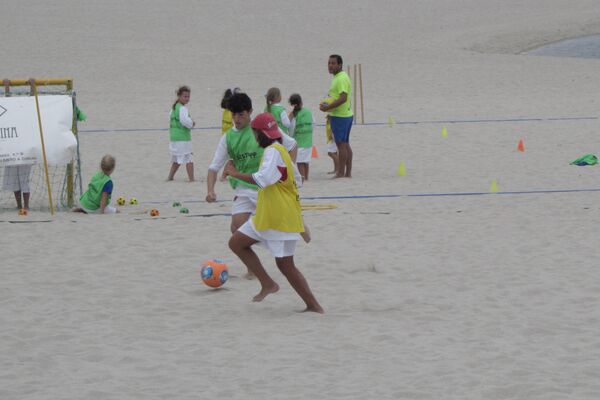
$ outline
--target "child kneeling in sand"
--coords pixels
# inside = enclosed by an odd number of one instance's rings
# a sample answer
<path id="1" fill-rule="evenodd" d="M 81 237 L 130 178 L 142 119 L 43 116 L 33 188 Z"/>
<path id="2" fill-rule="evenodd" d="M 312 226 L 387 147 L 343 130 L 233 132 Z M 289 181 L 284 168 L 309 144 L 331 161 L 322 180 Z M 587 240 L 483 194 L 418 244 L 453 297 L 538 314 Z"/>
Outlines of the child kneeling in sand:
<path id="1" fill-rule="evenodd" d="M 113 183 L 110 177 L 115 168 L 116 162 L 114 157 L 110 155 L 105 155 L 102 159 L 100 164 L 101 170 L 93 176 L 88 186 L 88 190 L 80 197 L 80 208 L 74 208 L 73 211 L 78 212 L 98 214 L 113 214 L 118 212 L 116 208 L 109 205 L 113 188 Z"/>
<path id="2" fill-rule="evenodd" d="M 273 116 L 268 113 L 259 114 L 250 124 L 258 144 L 265 149 L 258 172 L 251 174 L 239 173 L 231 161 L 225 167 L 225 173 L 230 176 L 259 186 L 256 213 L 233 234 L 229 242 L 230 248 L 259 280 L 262 288 L 252 301 L 261 301 L 268 295 L 279 290 L 277 283 L 269 276 L 251 247 L 258 243 L 269 249 L 275 260 L 278 267 L 307 306 L 306 311 L 323 313 L 323 310 L 312 293 L 307 282 L 302 274 L 295 266 L 293 256 L 296 244 L 304 230 L 298 193 L 296 187 L 296 181 L 300 179 L 287 151 L 281 144 L 281 132 Z"/>

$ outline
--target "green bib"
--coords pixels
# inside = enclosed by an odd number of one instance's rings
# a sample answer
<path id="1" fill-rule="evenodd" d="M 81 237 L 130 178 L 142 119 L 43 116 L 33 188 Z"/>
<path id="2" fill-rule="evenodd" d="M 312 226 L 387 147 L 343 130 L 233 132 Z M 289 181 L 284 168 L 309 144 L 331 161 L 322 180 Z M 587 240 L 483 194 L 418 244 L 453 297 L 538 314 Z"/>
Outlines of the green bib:
<path id="1" fill-rule="evenodd" d="M 186 127 L 180 122 L 179 117 L 180 109 L 183 105 L 180 103 L 176 103 L 175 108 L 171 111 L 170 118 L 170 141 L 190 141 L 191 139 L 190 129 Z"/>
<path id="2" fill-rule="evenodd" d="M 251 127 L 250 125 L 238 131 L 231 129 L 226 133 L 227 150 L 230 158 L 239 172 L 249 174 L 257 172 L 259 168 L 264 149 L 259 146 L 255 138 Z M 258 191 L 258 186 L 229 176 L 230 186 L 235 189 L 238 185 L 242 185 Z"/>
<path id="3" fill-rule="evenodd" d="M 297 146 L 300 148 L 308 148 L 312 147 L 313 119 L 311 112 L 307 108 L 302 108 L 295 117 L 296 123 L 294 131 L 294 138 L 297 142 Z"/>
<path id="4" fill-rule="evenodd" d="M 101 170 L 92 177 L 91 181 L 88 186 L 88 190 L 80 197 L 80 202 L 81 206 L 89 210 L 97 210 L 100 206 L 102 195 L 102 191 L 106 183 L 111 180 L 110 176 L 105 175 Z M 110 203 L 111 196 L 109 193 L 106 205 Z"/>
<path id="5" fill-rule="evenodd" d="M 281 113 L 285 111 L 284 107 L 278 104 L 274 104 L 276 105 L 271 105 L 271 109 L 270 113 L 272 114 L 278 125 L 283 132 L 287 134 L 288 132 L 288 128 L 283 125 L 282 122 L 281 117 Z"/>

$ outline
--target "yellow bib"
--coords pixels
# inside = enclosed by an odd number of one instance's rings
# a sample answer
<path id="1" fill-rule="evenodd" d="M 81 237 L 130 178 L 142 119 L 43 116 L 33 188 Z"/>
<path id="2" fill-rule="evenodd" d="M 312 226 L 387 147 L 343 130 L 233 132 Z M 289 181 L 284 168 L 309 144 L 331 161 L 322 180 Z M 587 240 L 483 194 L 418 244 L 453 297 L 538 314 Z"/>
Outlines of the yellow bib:
<path id="1" fill-rule="evenodd" d="M 294 172 L 291 159 L 286 149 L 278 143 L 273 143 L 270 147 L 274 147 L 280 154 L 286 165 L 287 173 L 287 178 L 272 185 L 259 189 L 256 210 L 256 214 L 253 218 L 254 225 L 258 231 L 271 229 L 286 232 L 304 232 L 304 228 L 301 213 L 299 198 L 294 177 Z"/>
<path id="2" fill-rule="evenodd" d="M 333 136 L 330 123 L 329 118 L 328 118 L 325 125 L 326 129 L 326 143 L 329 143 L 333 142 Z"/>

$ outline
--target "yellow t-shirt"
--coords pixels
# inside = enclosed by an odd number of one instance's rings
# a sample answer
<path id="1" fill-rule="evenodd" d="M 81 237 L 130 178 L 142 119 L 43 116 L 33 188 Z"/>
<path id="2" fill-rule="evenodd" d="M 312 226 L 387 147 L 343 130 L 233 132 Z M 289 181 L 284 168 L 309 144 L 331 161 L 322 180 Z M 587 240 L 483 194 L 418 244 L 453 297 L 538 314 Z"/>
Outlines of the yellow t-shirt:
<path id="1" fill-rule="evenodd" d="M 339 99 L 340 95 L 343 93 L 347 93 L 347 100 L 337 107 L 329 111 L 328 114 L 335 117 L 351 117 L 353 114 L 350 101 L 352 93 L 351 81 L 348 75 L 345 71 L 340 71 L 333 77 L 328 95 L 335 100 Z"/>
<path id="2" fill-rule="evenodd" d="M 223 110 L 222 119 L 222 134 L 224 134 L 230 129 L 233 127 L 232 117 L 232 113 L 229 109 L 225 109 Z"/>
<path id="3" fill-rule="evenodd" d="M 256 210 L 256 214 L 251 218 L 257 231 L 262 231 L 271 229 L 285 232 L 304 232 L 304 228 L 301 214 L 301 210 L 299 198 L 294 177 L 294 172 L 291 159 L 286 149 L 278 143 L 273 143 L 270 147 L 274 147 L 280 154 L 285 163 L 287 171 L 287 176 L 285 180 L 259 189 Z"/>

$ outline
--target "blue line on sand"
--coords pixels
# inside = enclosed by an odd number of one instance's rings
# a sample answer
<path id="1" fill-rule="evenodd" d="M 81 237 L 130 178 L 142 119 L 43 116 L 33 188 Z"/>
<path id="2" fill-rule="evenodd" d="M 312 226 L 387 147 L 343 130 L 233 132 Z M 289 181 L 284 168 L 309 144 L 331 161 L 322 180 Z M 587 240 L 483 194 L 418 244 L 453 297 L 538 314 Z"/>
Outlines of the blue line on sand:
<path id="1" fill-rule="evenodd" d="M 499 195 L 513 195 L 536 194 L 570 193 L 593 192 L 600 192 L 600 188 L 588 188 L 586 189 L 566 189 L 544 190 L 507 191 L 494 193 L 486 192 L 461 192 L 439 193 L 423 193 L 401 194 L 388 194 L 366 195 L 329 196 L 311 196 L 301 197 L 301 200 L 334 200 L 357 199 L 397 198 L 404 197 L 441 197 L 464 196 Z M 157 200 L 144 202 L 143 204 L 161 204 L 170 203 L 172 200 Z M 206 200 L 186 200 L 182 203 L 206 203 Z M 218 203 L 230 202 L 230 200 L 217 200 Z"/>
<path id="2" fill-rule="evenodd" d="M 553 117 L 549 118 L 509 118 L 499 119 L 445 120 L 403 121 L 398 121 L 394 124 L 401 125 L 432 124 L 476 123 L 494 123 L 517 122 L 531 122 L 554 121 L 568 121 L 591 120 L 596 120 L 600 117 Z M 168 128 L 127 128 L 123 129 L 80 129 L 79 132 L 84 133 L 136 132 L 163 132 L 168 131 Z M 369 123 L 356 124 L 359 126 L 361 125 L 368 126 L 385 126 L 390 124 L 386 122 L 373 122 Z M 212 126 L 206 126 L 202 127 L 196 127 L 192 130 L 220 130 L 222 127 Z M 324 126 L 324 124 L 314 124 L 317 126 Z"/>
<path id="3" fill-rule="evenodd" d="M 496 195 L 511 195 L 534 194 L 563 193 L 586 192 L 600 192 L 600 188 L 593 188 L 589 189 L 569 189 L 547 190 L 512 191 L 499 192 L 495 193 L 485 192 L 465 192 L 443 193 L 427 193 L 405 194 L 364 195 L 342 196 L 325 196 L 303 197 L 300 199 L 309 200 L 347 199 L 358 199 L 381 198 L 415 197 L 439 197 L 462 196 Z"/>

